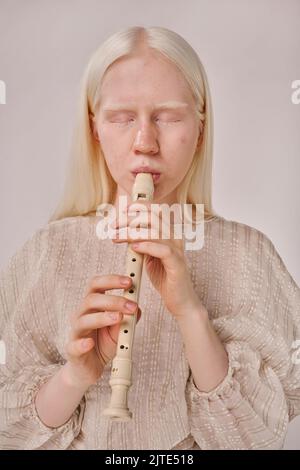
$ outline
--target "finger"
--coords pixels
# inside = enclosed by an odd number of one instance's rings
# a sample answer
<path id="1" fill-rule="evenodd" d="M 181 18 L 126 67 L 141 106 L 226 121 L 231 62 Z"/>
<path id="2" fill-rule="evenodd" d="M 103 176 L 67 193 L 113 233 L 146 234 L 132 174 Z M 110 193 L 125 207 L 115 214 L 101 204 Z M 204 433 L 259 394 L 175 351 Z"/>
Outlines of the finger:
<path id="1" fill-rule="evenodd" d="M 152 227 L 148 228 L 125 227 L 116 231 L 116 237 L 112 239 L 113 243 L 125 243 L 123 242 L 131 243 L 135 241 L 156 240 L 160 240 L 160 234 L 156 229 Z"/>
<path id="2" fill-rule="evenodd" d="M 140 308 L 138 308 L 137 317 L 137 322 L 140 320 L 141 316 L 142 313 Z"/>
<path id="3" fill-rule="evenodd" d="M 108 290 L 116 289 L 121 288 L 125 288 L 122 282 L 125 278 L 130 282 L 126 286 L 131 285 L 132 281 L 131 277 L 126 276 L 122 276 L 117 274 L 111 274 L 109 275 L 97 275 L 91 278 L 87 287 L 85 297 L 91 293 L 99 292 L 100 293 L 104 293 Z"/>
<path id="4" fill-rule="evenodd" d="M 145 227 L 149 226 L 151 222 L 151 218 L 150 216 L 147 212 L 143 212 L 138 214 L 129 213 L 120 218 L 113 224 L 113 228 L 115 229 L 119 229 L 130 225 L 133 226 L 141 226 Z"/>
<path id="5" fill-rule="evenodd" d="M 140 200 L 138 201 L 128 202 L 128 204 L 122 210 L 123 213 L 128 212 L 143 212 L 143 211 L 147 212 L 152 208 L 150 207 L 154 206 L 152 201 L 142 200 L 144 201 Z"/>
<path id="6" fill-rule="evenodd" d="M 117 240 L 128 241 L 135 239 L 143 240 L 152 239 L 183 239 L 183 222 L 177 222 L 176 215 L 174 215 L 174 220 L 170 221 L 170 216 L 161 217 L 155 213 L 148 214 L 144 212 L 143 214 L 135 217 L 130 217 L 117 221 L 114 225 L 112 236 L 113 241 Z"/>
<path id="7" fill-rule="evenodd" d="M 93 339 L 91 338 L 79 338 L 71 341 L 67 344 L 66 351 L 67 357 L 71 356 L 72 357 L 78 358 L 84 354 L 88 352 L 93 348 L 95 344 Z"/>
<path id="8" fill-rule="evenodd" d="M 149 201 L 145 201 L 145 207 L 141 210 L 132 210 L 132 207 L 136 205 L 135 204 L 130 207 L 127 212 L 127 217 L 131 220 L 133 219 L 137 221 L 141 221 L 143 223 L 155 225 L 158 228 L 160 224 L 160 221 L 164 213 L 160 210 L 159 205 L 155 204 L 153 204 Z"/>
<path id="9" fill-rule="evenodd" d="M 183 225 L 183 210 L 180 205 L 176 205 L 171 208 L 165 206 L 151 201 L 144 201 L 142 202 L 129 204 L 126 208 L 122 210 L 121 214 L 127 214 L 127 216 L 135 216 L 140 213 L 142 217 L 144 213 L 149 215 L 151 220 L 153 221 L 157 219 L 157 224 L 161 219 L 165 223 L 172 225 Z"/>
<path id="10" fill-rule="evenodd" d="M 81 316 L 75 323 L 72 330 L 73 334 L 73 338 L 78 338 L 91 333 L 94 330 L 99 329 L 119 323 L 123 319 L 123 314 L 118 312 L 98 312 L 92 314 Z"/>
<path id="11" fill-rule="evenodd" d="M 173 247 L 168 243 L 148 241 L 141 241 L 143 242 L 138 242 L 137 246 L 130 245 L 132 249 L 137 252 L 147 254 L 161 260 L 164 266 L 167 271 L 180 272 L 183 266 L 183 263 L 181 259 L 179 259 L 177 254 Z"/>
<path id="12" fill-rule="evenodd" d="M 142 217 L 144 221 L 144 217 L 147 218 L 147 213 L 148 215 L 149 210 L 143 203 L 139 203 L 135 202 L 133 205 L 133 208 L 130 213 L 128 210 L 129 205 L 127 203 L 127 206 L 120 211 L 116 212 L 114 217 L 110 219 L 109 223 L 108 224 L 111 229 L 115 229 L 127 223 L 129 218 L 134 217 L 138 217 L 138 218 Z M 137 210 L 133 209 L 136 208 Z"/>
<path id="13" fill-rule="evenodd" d="M 111 239 L 127 239 L 127 232 L 137 233 L 136 238 L 146 237 L 146 233 L 143 229 L 148 229 L 152 227 L 156 227 L 159 232 L 159 221 L 155 220 L 150 220 L 150 216 L 146 213 L 143 214 L 138 216 L 130 217 L 130 216 L 117 221 L 116 221 L 115 225 L 112 229 L 111 234 Z"/>
<path id="14" fill-rule="evenodd" d="M 115 295 L 93 293 L 87 296 L 83 301 L 78 311 L 74 315 L 71 319 L 71 323 L 75 321 L 80 317 L 89 314 L 99 312 L 109 311 L 114 312 L 114 311 L 126 313 L 131 313 L 135 311 L 137 307 L 137 302 L 129 300 L 125 297 Z"/>

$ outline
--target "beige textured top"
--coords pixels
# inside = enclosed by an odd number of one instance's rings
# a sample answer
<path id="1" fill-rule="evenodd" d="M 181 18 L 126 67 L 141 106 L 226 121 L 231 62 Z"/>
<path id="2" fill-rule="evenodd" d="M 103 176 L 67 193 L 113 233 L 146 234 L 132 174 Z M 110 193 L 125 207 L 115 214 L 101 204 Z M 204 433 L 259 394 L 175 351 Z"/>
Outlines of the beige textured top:
<path id="1" fill-rule="evenodd" d="M 184 353 L 183 344 L 176 320 L 165 308 L 159 295 L 143 271 L 139 303 L 143 314 L 136 327 L 133 352 L 132 386 L 129 391 L 128 402 L 134 418 L 129 422 L 114 422 L 100 413 L 109 403 L 111 391 L 109 383 L 111 365 L 107 365 L 102 376 L 86 393 L 68 422 L 57 428 L 49 428 L 40 421 L 34 406 L 34 397 L 40 385 L 59 369 L 65 361 L 63 352 L 69 326 L 69 316 L 82 300 L 89 279 L 96 274 L 113 273 L 125 274 L 126 243 L 115 244 L 110 240 L 99 240 L 96 235 L 96 217 L 78 216 L 53 222 L 40 229 L 17 251 L 1 274 L 0 293 L 0 338 L 6 343 L 6 364 L 0 364 L 0 449 L 279 449 L 283 446 L 289 420 L 300 414 L 300 355 L 293 348 L 293 343 L 300 338 L 300 290 L 288 271 L 270 239 L 261 231 L 244 224 L 218 217 L 206 222 L 204 247 L 197 251 L 185 251 L 195 289 L 209 313 L 212 323 L 228 352 L 230 365 L 226 378 L 211 392 L 201 392 L 196 388 Z M 110 293 L 122 295 L 122 290 L 114 289 Z"/>

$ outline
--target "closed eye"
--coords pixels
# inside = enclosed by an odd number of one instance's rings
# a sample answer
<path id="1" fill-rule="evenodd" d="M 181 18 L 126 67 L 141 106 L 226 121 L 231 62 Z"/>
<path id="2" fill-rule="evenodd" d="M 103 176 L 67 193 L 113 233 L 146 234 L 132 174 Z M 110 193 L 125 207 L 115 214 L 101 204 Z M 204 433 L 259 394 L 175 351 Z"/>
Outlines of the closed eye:
<path id="1" fill-rule="evenodd" d="M 127 124 L 133 121 L 133 119 L 129 119 L 131 120 L 119 121 L 110 121 L 111 123 L 118 124 Z"/>
<path id="2" fill-rule="evenodd" d="M 176 122 L 180 122 L 180 120 L 176 119 L 169 119 L 165 120 L 161 120 L 163 122 L 168 122 L 166 123 L 170 122 L 174 122 L 172 123 Z M 160 120 L 159 118 L 156 120 Z"/>
<path id="3" fill-rule="evenodd" d="M 166 124 L 172 123 L 176 123 L 181 122 L 181 120 L 175 119 L 169 119 L 165 120 L 158 118 L 156 118 L 155 121 L 159 121 Z M 134 122 L 134 119 L 132 117 L 131 119 L 123 121 L 110 121 L 111 123 L 124 125 L 131 124 L 129 123 Z"/>

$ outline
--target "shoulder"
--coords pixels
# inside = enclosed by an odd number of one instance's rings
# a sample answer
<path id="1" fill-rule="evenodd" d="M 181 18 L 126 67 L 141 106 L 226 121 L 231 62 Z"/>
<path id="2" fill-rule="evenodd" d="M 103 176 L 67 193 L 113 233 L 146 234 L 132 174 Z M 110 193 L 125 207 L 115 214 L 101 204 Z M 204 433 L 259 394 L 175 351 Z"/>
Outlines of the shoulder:
<path id="1" fill-rule="evenodd" d="M 50 222 L 35 231 L 31 238 L 33 240 L 42 239 L 48 244 L 53 242 L 64 241 L 71 243 L 76 237 L 85 236 L 86 232 L 94 230 L 95 224 L 94 218 L 90 217 L 82 216 L 74 216 L 65 218 L 55 221 Z"/>
<path id="2" fill-rule="evenodd" d="M 250 250 L 253 250 L 257 252 L 275 250 L 275 246 L 270 237 L 266 232 L 258 228 L 243 222 L 219 216 L 217 216 L 207 223 L 207 233 L 210 232 L 210 237 L 217 241 L 222 241 L 229 245 Z"/>
<path id="3" fill-rule="evenodd" d="M 75 240 L 82 238 L 82 240 L 86 239 L 86 232 L 91 229 L 93 222 L 91 217 L 78 216 L 76 217 L 70 217 L 48 223 L 36 229 L 15 251 L 8 261 L 7 265 L 1 270 L 16 269 L 19 265 L 24 271 L 43 262 L 45 259 L 50 260 L 60 255 L 60 253 L 73 246 Z"/>
<path id="4" fill-rule="evenodd" d="M 224 267 L 224 270 L 234 270 L 234 272 L 240 272 L 246 270 L 249 275 L 255 273 L 255 276 L 263 270 L 286 269 L 283 261 L 278 252 L 276 247 L 268 233 L 256 227 L 246 223 L 218 216 L 206 224 L 204 236 L 204 252 L 209 258 L 209 263 L 218 265 L 218 269 L 220 269 L 220 265 Z"/>
<path id="5" fill-rule="evenodd" d="M 264 276 L 270 283 L 270 279 L 277 280 L 279 284 L 287 283 L 292 290 L 296 289 L 297 285 L 280 253 L 276 244 L 272 239 L 270 235 L 264 231 L 248 224 L 234 220 L 226 219 L 222 217 L 218 217 L 213 222 L 210 228 L 211 236 L 211 254 L 212 258 L 216 257 L 221 251 L 218 246 L 223 247 L 228 256 L 223 256 L 227 259 L 227 264 L 237 271 L 242 269 L 251 275 L 251 273 L 256 282 Z M 222 257 L 220 262 L 224 261 Z"/>
<path id="6" fill-rule="evenodd" d="M 75 233 L 81 229 L 88 228 L 93 222 L 93 218 L 85 216 L 75 216 L 73 217 L 68 217 L 58 220 L 50 222 L 44 226 L 38 229 L 36 233 L 43 233 L 47 236 L 51 238 L 52 237 L 58 237 L 69 236 Z"/>

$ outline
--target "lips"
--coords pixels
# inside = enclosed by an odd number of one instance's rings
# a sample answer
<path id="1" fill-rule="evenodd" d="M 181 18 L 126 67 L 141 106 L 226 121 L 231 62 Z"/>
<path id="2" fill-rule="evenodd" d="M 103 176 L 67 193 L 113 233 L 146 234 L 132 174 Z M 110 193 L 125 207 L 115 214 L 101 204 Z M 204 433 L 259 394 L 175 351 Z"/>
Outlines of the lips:
<path id="1" fill-rule="evenodd" d="M 161 173 L 158 170 L 150 168 L 151 167 L 137 167 L 136 169 L 132 170 L 132 173 L 136 174 L 139 173 L 150 173 L 154 175 L 158 175 Z"/>
<path id="2" fill-rule="evenodd" d="M 150 173 L 152 174 L 153 182 L 155 183 L 159 180 L 160 176 L 160 172 L 158 170 L 150 168 L 151 167 L 139 167 L 131 171 L 135 178 L 137 174 L 140 173 Z"/>
<path id="3" fill-rule="evenodd" d="M 152 172 L 155 170 L 148 171 L 144 170 L 138 171 L 140 170 L 135 170 L 131 172 L 133 173 L 134 179 L 138 173 L 150 173 L 152 174 L 152 178 L 155 185 L 159 180 L 160 176 L 160 173 L 156 173 Z"/>

